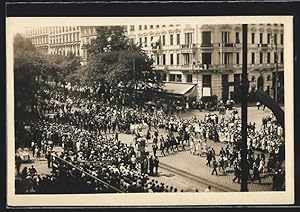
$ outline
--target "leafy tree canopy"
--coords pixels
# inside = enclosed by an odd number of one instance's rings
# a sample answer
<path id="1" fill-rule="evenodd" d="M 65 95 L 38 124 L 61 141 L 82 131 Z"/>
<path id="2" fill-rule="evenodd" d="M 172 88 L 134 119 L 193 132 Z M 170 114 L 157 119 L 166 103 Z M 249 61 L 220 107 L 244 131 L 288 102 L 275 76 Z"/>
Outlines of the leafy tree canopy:
<path id="1" fill-rule="evenodd" d="M 85 77 L 88 83 L 106 83 L 112 86 L 119 86 L 131 88 L 133 87 L 135 83 L 141 88 L 145 89 L 148 88 L 152 89 L 159 85 L 159 79 L 153 71 L 152 68 L 153 61 L 148 56 L 140 47 L 133 44 L 124 34 L 123 28 L 119 26 L 115 26 L 111 27 L 97 27 L 97 37 L 91 41 L 91 44 L 87 46 L 87 48 L 89 55 L 86 67 L 86 73 Z"/>

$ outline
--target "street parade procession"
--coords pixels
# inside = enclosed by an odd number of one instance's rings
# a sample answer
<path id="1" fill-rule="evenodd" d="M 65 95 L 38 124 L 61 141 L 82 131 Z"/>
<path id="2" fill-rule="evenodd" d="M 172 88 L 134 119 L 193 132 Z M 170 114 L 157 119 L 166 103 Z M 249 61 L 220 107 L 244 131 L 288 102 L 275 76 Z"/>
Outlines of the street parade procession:
<path id="1" fill-rule="evenodd" d="M 19 123 L 27 126 L 28 130 L 24 130 L 24 135 L 20 135 L 24 140 L 24 148 L 31 152 L 30 157 L 36 161 L 46 159 L 48 167 L 52 172 L 42 177 L 34 166 L 25 167 L 21 170 L 19 165 L 17 170 L 21 177 L 17 190 L 22 193 L 80 193 L 137 192 L 181 192 L 174 186 L 159 182 L 155 177 L 159 176 L 160 158 L 165 157 L 175 152 L 188 151 L 196 157 L 204 157 L 206 164 L 212 175 L 218 175 L 222 178 L 228 172 L 233 171 L 232 182 L 240 183 L 241 178 L 240 161 L 240 136 L 241 120 L 236 110 L 228 111 L 224 114 L 219 114 L 207 112 L 202 120 L 192 117 L 188 119 L 181 118 L 177 114 L 169 115 L 161 108 L 149 107 L 136 108 L 118 105 L 114 101 L 98 102 L 95 94 L 88 92 L 60 87 L 44 91 L 49 94 L 49 99 L 43 99 L 40 103 L 40 117 L 38 121 L 27 123 Z M 256 182 L 260 183 L 263 176 L 272 175 L 274 190 L 282 190 L 284 173 L 281 165 L 284 160 L 284 140 L 283 131 L 274 116 L 263 117 L 262 123 L 248 123 L 248 151 L 249 179 L 252 183 Z M 210 146 L 208 140 L 225 144 L 218 153 Z M 133 138 L 130 142 L 125 143 L 119 138 L 121 134 L 130 134 Z M 61 147 L 61 152 L 52 151 L 56 147 Z"/>
<path id="2" fill-rule="evenodd" d="M 121 26 L 72 26 L 44 27 L 42 33 L 48 33 L 51 45 L 60 44 L 58 48 L 48 49 L 40 48 L 39 31 L 28 31 L 26 37 L 16 33 L 14 40 L 14 78 L 15 194 L 69 194 L 114 193 L 193 192 L 238 192 L 243 186 L 243 191 L 286 191 L 286 150 L 284 121 L 283 74 L 283 65 L 279 64 L 279 73 L 265 75 L 260 71 L 243 69 L 227 70 L 232 64 L 223 63 L 234 54 L 226 54 L 218 65 L 211 65 L 213 55 L 221 55 L 218 48 L 235 48 L 235 45 L 221 41 L 214 41 L 219 47 L 212 46 L 211 32 L 204 31 L 198 34 L 204 39 L 197 49 L 190 33 L 180 34 L 181 31 L 192 29 L 193 25 L 177 25 L 156 25 L 155 30 L 170 27 L 169 32 L 178 32 L 169 36 L 146 37 L 134 40 L 127 32 L 135 33 L 135 25 Z M 174 45 L 176 39 L 177 46 L 188 49 L 192 46 L 200 54 L 176 53 L 156 53 L 165 50 L 166 41 L 170 46 Z M 214 30 L 225 38 L 230 37 L 224 31 L 221 35 L 222 25 L 207 27 Z M 82 45 L 60 45 L 71 38 Z M 202 47 L 210 47 L 214 54 L 202 52 Z M 57 37 L 57 33 L 71 33 L 69 38 L 64 35 Z M 144 30 L 153 29 L 155 25 L 145 25 Z M 240 47 L 237 51 L 236 58 L 243 54 Z M 243 78 L 245 71 L 249 73 L 249 79 Z M 242 65 L 237 58 L 237 68 Z M 233 28 L 241 30 L 241 24 Z M 240 34 L 236 32 L 238 44 Z M 242 85 L 249 81 L 249 87 Z M 144 28 L 139 24 L 139 32 Z M 146 47 L 151 48 L 150 55 Z M 271 82 L 276 79 L 279 83 Z"/>

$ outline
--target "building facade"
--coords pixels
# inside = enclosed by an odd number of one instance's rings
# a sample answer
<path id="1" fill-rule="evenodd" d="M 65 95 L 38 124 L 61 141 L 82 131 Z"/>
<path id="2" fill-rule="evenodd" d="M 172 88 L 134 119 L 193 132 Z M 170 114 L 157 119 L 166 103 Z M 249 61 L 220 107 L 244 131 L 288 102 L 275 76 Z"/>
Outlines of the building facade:
<path id="1" fill-rule="evenodd" d="M 191 24 L 183 25 L 176 24 L 172 25 L 127 25 L 127 36 L 145 50 L 154 61 L 154 69 L 161 74 L 163 80 L 168 87 L 174 87 L 174 84 L 187 85 L 196 89 L 196 92 L 190 92 L 190 89 L 186 89 L 187 94 L 185 96 L 192 94 L 198 99 L 204 96 L 209 96 L 216 95 L 219 100 L 238 99 L 238 93 L 242 70 L 242 25 L 205 25 Z M 274 96 L 274 83 L 276 68 L 278 71 L 278 91 L 283 98 L 283 37 L 283 24 L 248 24 L 248 76 L 250 84 L 249 89 L 254 89 L 261 88 L 271 96 Z M 183 93 L 179 89 L 177 93 Z"/>
<path id="2" fill-rule="evenodd" d="M 48 54 L 67 55 L 71 53 L 76 56 L 80 56 L 82 59 L 82 64 L 85 64 L 87 59 L 87 53 L 86 46 L 90 41 L 92 39 L 96 37 L 96 26 L 46 26 L 42 27 L 26 28 L 26 37 L 30 38 L 32 42 L 35 46 L 37 50 L 44 54 Z"/>

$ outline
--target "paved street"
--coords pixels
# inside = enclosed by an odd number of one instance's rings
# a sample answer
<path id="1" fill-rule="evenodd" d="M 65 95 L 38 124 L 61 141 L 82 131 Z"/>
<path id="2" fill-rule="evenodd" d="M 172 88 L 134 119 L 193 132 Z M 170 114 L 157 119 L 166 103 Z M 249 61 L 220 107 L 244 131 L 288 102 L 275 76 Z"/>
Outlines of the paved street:
<path id="1" fill-rule="evenodd" d="M 220 175 L 218 176 L 211 176 L 212 168 L 206 166 L 206 156 L 202 157 L 190 154 L 188 146 L 185 151 L 176 151 L 173 153 L 167 154 L 165 157 L 161 156 L 159 149 L 157 153 L 158 154 L 161 166 L 159 169 L 159 176 L 150 178 L 162 182 L 166 185 L 172 186 L 177 188 L 179 192 L 182 190 L 186 192 L 193 192 L 197 190 L 202 193 L 206 189 L 208 185 L 212 185 L 212 191 L 239 191 L 240 187 L 240 184 L 232 182 L 233 176 L 233 170 L 229 171 L 225 176 Z M 255 107 L 250 107 L 248 110 L 248 122 L 256 122 L 258 127 L 260 126 L 262 117 L 270 114 L 269 109 L 259 110 Z M 249 183 L 249 191 L 272 191 L 272 181 L 271 177 L 263 177 L 261 185 L 257 184 Z M 41 159 L 38 161 L 32 161 L 32 163 L 22 164 L 20 171 L 25 166 L 29 167 L 33 163 L 39 173 L 40 175 L 50 174 L 51 169 L 48 169 L 46 159 Z M 180 115 L 181 117 L 190 118 L 193 116 L 202 119 L 207 112 L 192 111 Z M 130 134 L 120 134 L 119 139 L 125 143 L 134 145 L 133 141 L 134 135 Z M 207 145 L 214 148 L 217 154 L 221 148 L 227 146 L 223 143 L 217 142 L 217 143 L 209 140 Z M 151 147 L 152 143 L 148 142 L 146 146 L 147 150 L 151 153 Z M 166 135 L 166 130 L 160 130 L 160 134 Z M 141 133 L 145 133 L 145 128 Z M 237 110 L 240 114 L 240 109 Z"/>

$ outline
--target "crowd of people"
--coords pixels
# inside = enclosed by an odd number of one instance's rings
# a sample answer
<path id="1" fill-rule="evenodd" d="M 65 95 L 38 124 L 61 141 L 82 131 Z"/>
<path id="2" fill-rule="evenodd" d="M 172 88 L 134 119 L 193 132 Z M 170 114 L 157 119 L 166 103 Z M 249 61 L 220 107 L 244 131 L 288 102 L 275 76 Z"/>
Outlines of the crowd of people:
<path id="1" fill-rule="evenodd" d="M 33 177 L 35 183 L 34 190 L 41 193 L 54 192 L 112 192 L 118 190 L 125 192 L 164 192 L 177 191 L 177 189 L 152 180 L 148 177 L 158 174 L 159 161 L 157 151 L 160 151 L 160 156 L 166 156 L 171 152 L 184 150 L 188 145 L 191 153 L 195 155 L 206 156 L 207 160 L 207 165 L 213 169 L 212 173 L 217 175 L 222 171 L 225 175 L 228 168 L 234 169 L 235 176 L 233 180 L 240 182 L 241 175 L 240 160 L 241 120 L 235 110 L 227 116 L 208 113 L 203 120 L 199 120 L 195 117 L 190 119 L 184 119 L 176 115 L 168 115 L 160 108 L 135 108 L 114 104 L 113 100 L 108 102 L 98 101 L 96 97 L 86 90 L 68 90 L 59 87 L 58 89 L 45 91 L 49 98 L 41 98 L 39 109 L 41 119 L 37 122 L 29 123 L 32 137 L 27 136 L 31 142 L 31 147 L 33 151 L 33 156 L 38 159 L 43 155 L 47 158 L 49 168 L 53 162 L 50 156 L 53 146 L 62 146 L 64 152 L 56 158 L 56 166 L 51 175 L 40 177 Z M 284 159 L 284 137 L 282 129 L 273 116 L 263 118 L 263 123 L 258 131 L 255 123 L 249 123 L 248 130 L 248 154 L 249 180 L 261 182 L 261 174 L 273 173 L 275 177 L 274 191 L 282 188 L 282 176 L 285 172 L 281 167 L 281 163 Z M 133 144 L 128 145 L 118 139 L 118 133 L 135 133 L 136 137 Z M 227 143 L 227 147 L 216 154 L 214 149 L 207 145 L 207 140 Z M 146 146 L 140 150 L 140 145 L 144 139 L 146 143 L 152 140 L 152 152 Z M 159 135 L 159 129 L 163 129 L 168 132 L 167 136 Z M 141 127 L 147 128 L 147 134 L 141 134 Z M 87 173 L 86 174 L 70 165 L 74 165 Z M 101 180 L 107 183 L 112 186 L 104 185 Z M 265 154 L 269 155 L 267 163 Z M 72 183 L 79 186 L 71 186 Z M 150 132 L 155 132 L 152 136 Z"/>

